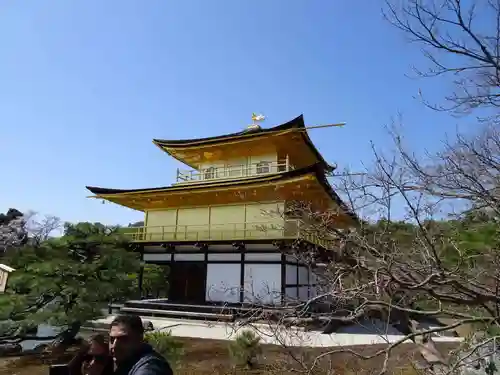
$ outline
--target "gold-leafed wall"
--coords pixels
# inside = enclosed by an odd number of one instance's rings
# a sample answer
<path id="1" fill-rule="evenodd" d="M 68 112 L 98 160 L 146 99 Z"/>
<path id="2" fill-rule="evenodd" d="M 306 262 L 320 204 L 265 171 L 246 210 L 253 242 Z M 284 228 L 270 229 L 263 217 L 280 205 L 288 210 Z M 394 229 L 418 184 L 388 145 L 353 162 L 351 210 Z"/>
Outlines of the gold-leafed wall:
<path id="1" fill-rule="evenodd" d="M 284 225 L 283 213 L 284 202 L 210 206 L 147 211 L 145 220 L 146 234 L 155 238 L 188 240 L 205 239 L 209 238 L 225 240 L 230 239 L 261 238 L 269 238 L 283 235 Z"/>
<path id="2" fill-rule="evenodd" d="M 194 168 L 198 168 L 202 165 L 244 158 L 259 157 L 259 155 L 276 155 L 273 157 L 288 155 L 291 163 L 295 165 L 299 168 L 308 166 L 319 162 L 321 157 L 313 149 L 304 139 L 300 133 L 293 131 L 285 131 L 281 133 L 251 138 L 247 138 L 235 140 L 227 140 L 207 145 L 177 147 L 159 146 L 165 151 L 180 161 Z"/>

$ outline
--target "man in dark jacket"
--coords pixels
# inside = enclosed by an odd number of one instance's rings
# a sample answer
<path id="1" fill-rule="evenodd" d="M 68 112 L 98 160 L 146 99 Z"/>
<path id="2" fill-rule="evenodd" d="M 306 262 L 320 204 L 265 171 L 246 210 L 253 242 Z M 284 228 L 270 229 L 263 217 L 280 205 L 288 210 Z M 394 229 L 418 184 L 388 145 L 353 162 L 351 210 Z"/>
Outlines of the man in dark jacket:
<path id="1" fill-rule="evenodd" d="M 173 372 L 168 362 L 160 354 L 156 353 L 150 345 L 144 342 L 144 329 L 142 321 L 140 317 L 135 315 L 122 315 L 117 317 L 111 322 L 109 344 L 110 351 L 116 366 L 115 375 L 173 375 Z"/>

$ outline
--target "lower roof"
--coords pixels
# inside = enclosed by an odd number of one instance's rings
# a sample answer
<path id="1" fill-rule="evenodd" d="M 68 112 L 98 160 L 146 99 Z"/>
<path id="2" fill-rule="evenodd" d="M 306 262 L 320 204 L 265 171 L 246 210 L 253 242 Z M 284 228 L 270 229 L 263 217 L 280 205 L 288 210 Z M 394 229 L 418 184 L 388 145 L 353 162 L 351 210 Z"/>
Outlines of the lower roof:
<path id="1" fill-rule="evenodd" d="M 328 182 L 322 164 L 319 163 L 308 167 L 275 174 L 259 175 L 254 176 L 243 179 L 225 180 L 210 180 L 206 182 L 193 184 L 172 185 L 168 186 L 152 188 L 132 189 L 116 189 L 91 186 L 86 186 L 87 189 L 94 194 L 93 198 L 100 198 L 108 200 L 118 204 L 124 199 L 139 199 L 146 196 L 152 196 L 160 194 L 181 193 L 200 193 L 204 191 L 217 190 L 221 189 L 226 190 L 234 188 L 250 188 L 265 185 L 271 185 L 296 180 L 302 177 L 312 177 L 321 185 L 327 195 L 340 207 L 343 212 L 357 221 L 356 215 L 350 211 Z M 141 209 L 140 207 L 135 207 L 128 205 L 130 208 Z"/>

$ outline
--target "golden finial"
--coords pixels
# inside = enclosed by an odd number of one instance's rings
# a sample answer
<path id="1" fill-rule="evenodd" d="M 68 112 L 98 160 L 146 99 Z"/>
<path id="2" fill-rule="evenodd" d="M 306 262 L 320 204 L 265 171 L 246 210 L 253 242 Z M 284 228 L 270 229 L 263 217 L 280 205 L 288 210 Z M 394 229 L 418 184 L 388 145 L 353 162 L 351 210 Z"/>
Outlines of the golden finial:
<path id="1" fill-rule="evenodd" d="M 261 122 L 265 120 L 265 116 L 261 114 L 252 113 L 252 124 L 247 127 L 247 129 L 252 131 L 254 130 L 258 130 L 261 128 L 259 124 L 259 122 Z"/>
<path id="2" fill-rule="evenodd" d="M 256 123 L 261 122 L 265 120 L 265 116 L 261 114 L 252 113 L 252 118 L 253 124 L 258 124 Z"/>

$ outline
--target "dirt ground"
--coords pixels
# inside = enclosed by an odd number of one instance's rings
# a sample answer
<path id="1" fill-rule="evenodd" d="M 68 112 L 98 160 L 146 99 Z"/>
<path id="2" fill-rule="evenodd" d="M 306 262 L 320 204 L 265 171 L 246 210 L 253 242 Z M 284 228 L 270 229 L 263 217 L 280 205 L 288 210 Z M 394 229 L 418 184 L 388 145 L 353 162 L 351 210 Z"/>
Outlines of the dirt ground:
<path id="1" fill-rule="evenodd" d="M 234 369 L 230 361 L 228 353 L 228 345 L 226 341 L 191 339 L 182 339 L 185 346 L 185 350 L 180 366 L 174 373 L 179 375 L 204 374 L 249 374 L 297 374 L 296 370 L 300 368 L 299 363 L 305 363 L 310 366 L 317 357 L 323 353 L 326 349 L 310 348 L 299 348 L 288 349 L 277 346 L 267 345 L 263 346 L 263 353 L 260 359 L 258 368 L 253 370 Z M 320 360 L 317 370 L 312 373 L 321 375 L 332 374 L 347 375 L 362 374 L 376 374 L 381 367 L 384 358 L 380 357 L 367 360 L 363 360 L 352 354 L 344 352 L 326 355 Z M 0 359 L 0 375 L 48 375 L 48 362 L 55 363 L 65 363 L 69 358 L 61 358 L 48 361 L 33 357 L 25 357 L 21 358 Z M 418 374 L 411 363 L 419 359 L 414 346 L 409 344 L 401 346 L 394 350 L 389 363 L 390 374 L 409 375 Z M 383 348 L 383 346 L 355 347 L 347 348 L 365 355 L 370 355 Z M 439 347 L 443 351 L 450 350 L 450 345 Z"/>

